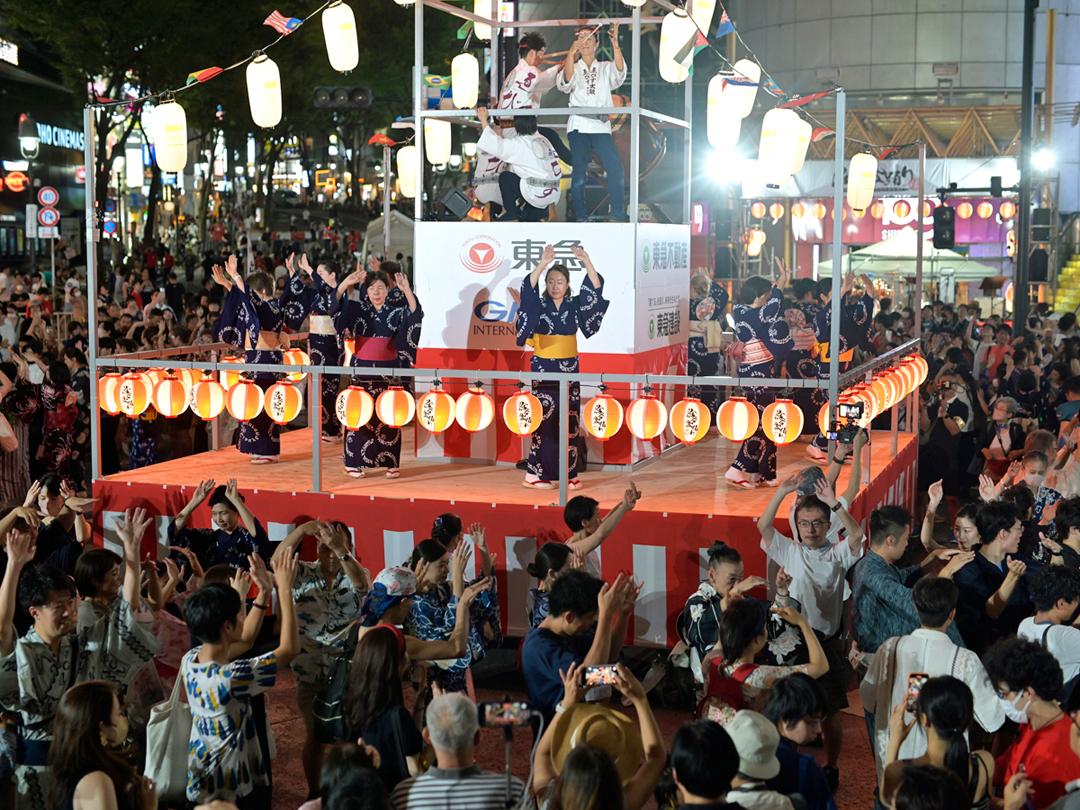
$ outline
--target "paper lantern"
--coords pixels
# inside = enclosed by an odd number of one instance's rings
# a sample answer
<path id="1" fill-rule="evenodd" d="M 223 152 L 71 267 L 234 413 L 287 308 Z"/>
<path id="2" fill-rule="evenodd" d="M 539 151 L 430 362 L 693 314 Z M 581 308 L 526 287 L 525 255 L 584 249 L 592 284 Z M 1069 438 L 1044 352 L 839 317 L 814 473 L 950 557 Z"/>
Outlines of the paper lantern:
<path id="1" fill-rule="evenodd" d="M 359 57 L 355 17 L 351 7 L 342 2 L 336 2 L 325 9 L 322 14 L 322 25 L 329 62 L 334 70 L 347 74 L 358 66 Z"/>
<path id="2" fill-rule="evenodd" d="M 117 395 L 122 378 L 121 374 L 117 372 L 110 372 L 99 378 L 97 385 L 97 395 L 99 407 L 109 415 L 116 415 L 120 413 L 120 407 Z"/>
<path id="3" fill-rule="evenodd" d="M 667 408 L 656 396 L 646 392 L 644 395 L 632 401 L 626 409 L 626 424 L 631 433 L 636 437 L 642 440 L 650 440 L 660 435 L 667 426 L 668 419 Z"/>
<path id="4" fill-rule="evenodd" d="M 309 355 L 301 349 L 297 348 L 292 348 L 283 352 L 283 365 L 310 365 L 311 361 Z M 291 372 L 287 374 L 287 379 L 294 382 L 302 381 L 306 376 L 306 372 Z"/>
<path id="5" fill-rule="evenodd" d="M 874 408 L 875 402 L 873 397 L 864 386 L 860 384 L 849 389 L 845 393 L 846 398 L 853 404 L 857 404 L 861 403 L 863 407 L 862 411 L 863 416 L 854 423 L 859 427 L 864 428 L 868 427 L 870 423 L 876 415 Z"/>
<path id="6" fill-rule="evenodd" d="M 233 417 L 239 421 L 246 422 L 256 418 L 263 410 L 265 395 L 262 389 L 253 380 L 241 379 L 226 392 L 226 408 Z"/>
<path id="7" fill-rule="evenodd" d="M 632 8 L 638 8 L 644 5 L 645 0 L 622 0 L 623 4 Z"/>
<path id="8" fill-rule="evenodd" d="M 1016 205 L 1010 201 L 1003 201 L 999 208 L 999 214 L 1002 220 L 1005 221 L 1012 220 L 1016 213 Z"/>
<path id="9" fill-rule="evenodd" d="M 830 403 L 826 402 L 820 407 L 818 415 L 818 423 L 820 434 L 823 436 L 828 436 L 829 432 L 831 417 L 831 410 Z"/>
<path id="10" fill-rule="evenodd" d="M 964 220 L 968 219 L 972 216 L 974 208 L 970 202 L 964 201 L 957 206 L 956 211 L 956 216 Z"/>
<path id="11" fill-rule="evenodd" d="M 693 42 L 697 35 L 697 28 L 685 9 L 676 8 L 664 16 L 661 26 L 659 50 L 659 71 L 661 78 L 670 83 L 681 83 L 687 79 L 694 54 Z"/>
<path id="12" fill-rule="evenodd" d="M 232 371 L 222 370 L 219 373 L 219 379 L 222 386 L 228 391 L 240 381 L 241 370 Z M 236 364 L 244 362 L 244 358 L 237 356 L 226 356 L 221 358 L 219 362 L 223 363 Z"/>
<path id="13" fill-rule="evenodd" d="M 760 255 L 761 250 L 765 243 L 767 238 L 766 232 L 759 228 L 754 228 L 747 232 L 747 256 L 754 257 Z"/>
<path id="14" fill-rule="evenodd" d="M 479 62 L 472 53 L 461 53 L 454 57 L 451 64 L 451 85 L 453 104 L 460 109 L 468 109 L 473 108 L 477 105 L 479 90 Z"/>
<path id="15" fill-rule="evenodd" d="M 784 214 L 784 204 L 777 202 L 769 205 L 769 215 L 774 220 L 780 219 Z"/>
<path id="16" fill-rule="evenodd" d="M 762 123 L 759 147 L 759 165 L 763 181 L 770 186 L 780 186 L 790 177 L 799 135 L 799 116 L 794 110 L 786 108 L 773 108 L 765 113 Z"/>
<path id="17" fill-rule="evenodd" d="M 868 424 L 884 410 L 883 402 L 879 398 L 871 385 L 864 382 L 856 386 L 862 398 L 868 404 L 867 412 L 870 417 L 866 420 Z"/>
<path id="18" fill-rule="evenodd" d="M 475 385 L 457 399 L 455 410 L 455 420 L 459 426 L 470 432 L 476 432 L 484 430 L 492 423 L 495 413 L 495 408 L 493 400 L 479 385 Z"/>
<path id="19" fill-rule="evenodd" d="M 434 388 L 423 395 L 417 403 L 416 419 L 420 426 L 433 433 L 443 433 L 455 421 L 456 405 L 454 398 L 443 390 L 441 385 L 437 384 Z"/>
<path id="20" fill-rule="evenodd" d="M 348 386 L 337 395 L 335 403 L 335 414 L 339 422 L 348 430 L 356 430 L 368 424 L 374 413 L 374 400 L 366 390 L 358 386 Z"/>
<path id="21" fill-rule="evenodd" d="M 741 131 L 741 123 L 742 117 L 737 114 L 735 107 L 736 102 L 730 80 L 734 74 L 728 71 L 723 71 L 712 77 L 707 88 L 707 135 L 709 142 L 714 148 L 724 150 L 733 148 L 737 144 Z"/>
<path id="22" fill-rule="evenodd" d="M 669 414 L 669 421 L 672 432 L 682 443 L 689 445 L 694 444 L 707 436 L 711 423 L 711 413 L 708 407 L 697 398 L 687 397 L 675 403 L 672 407 Z"/>
<path id="23" fill-rule="evenodd" d="M 129 417 L 134 418 L 144 413 L 152 403 L 153 388 L 149 378 L 142 372 L 133 372 L 123 375 L 117 390 L 116 397 L 119 406 L 119 411 Z"/>
<path id="24" fill-rule="evenodd" d="M 493 20 L 497 18 L 496 10 L 496 0 L 474 0 L 473 5 L 473 13 L 478 16 Z M 477 39 L 486 41 L 490 41 L 492 36 L 492 30 L 489 24 L 474 21 L 474 34 Z"/>
<path id="25" fill-rule="evenodd" d="M 699 30 L 706 36 L 708 36 L 716 5 L 716 0 L 688 0 L 685 5 L 691 18 Z"/>
<path id="26" fill-rule="evenodd" d="M 247 86 L 252 120 L 257 127 L 272 128 L 280 122 L 282 115 L 282 105 L 280 79 L 280 74 L 276 63 L 265 55 L 260 53 L 248 65 L 246 71 Z"/>
<path id="27" fill-rule="evenodd" d="M 805 217 L 806 209 L 804 204 L 800 202 L 792 203 L 791 210 L 792 217 L 796 218 L 800 218 Z"/>
<path id="28" fill-rule="evenodd" d="M 523 390 L 504 401 L 503 412 L 504 422 L 509 430 L 516 435 L 521 436 L 530 435 L 538 429 L 543 419 L 543 409 L 540 400 L 530 392 Z"/>
<path id="29" fill-rule="evenodd" d="M 717 411 L 717 426 L 720 433 L 730 441 L 741 442 L 751 437 L 757 430 L 760 418 L 757 408 L 744 397 L 734 396 L 722 403 Z"/>
<path id="30" fill-rule="evenodd" d="M 152 368 L 150 369 L 146 369 L 141 373 L 145 374 L 151 385 L 152 393 L 156 388 L 156 386 L 168 376 L 167 372 L 162 368 Z"/>
<path id="31" fill-rule="evenodd" d="M 763 409 L 761 420 L 762 428 L 766 436 L 778 446 L 789 444 L 797 439 L 801 434 L 804 422 L 804 418 L 801 409 L 791 399 L 779 398 Z"/>
<path id="32" fill-rule="evenodd" d="M 154 156 L 160 169 L 165 172 L 181 172 L 186 167 L 188 151 L 186 116 L 184 109 L 176 101 L 170 100 L 155 107 L 152 118 Z"/>
<path id="33" fill-rule="evenodd" d="M 881 404 L 883 410 L 887 410 L 896 404 L 901 397 L 901 391 L 897 381 L 889 373 L 876 373 L 871 383 L 871 387 Z"/>
<path id="34" fill-rule="evenodd" d="M 984 201 L 979 203 L 976 209 L 976 212 L 979 218 L 984 219 L 988 219 L 993 213 L 993 206 L 989 201 Z"/>
<path id="35" fill-rule="evenodd" d="M 154 387 L 152 399 L 153 406 L 157 412 L 168 418 L 173 418 L 182 414 L 188 408 L 189 393 L 183 382 L 179 378 L 172 376 L 167 376 Z"/>
<path id="36" fill-rule="evenodd" d="M 264 411 L 276 424 L 286 425 L 297 417 L 302 409 L 303 399 L 301 392 L 295 385 L 287 381 L 280 381 L 270 386 L 265 392 L 264 401 Z"/>
<path id="37" fill-rule="evenodd" d="M 345 338 L 343 341 L 345 357 L 343 364 L 345 367 L 351 366 L 351 360 L 355 353 L 356 344 L 356 340 L 351 338 Z"/>
<path id="38" fill-rule="evenodd" d="M 927 380 L 929 369 L 928 363 L 922 355 L 911 355 L 911 360 L 918 372 L 917 385 L 921 386 Z"/>
<path id="39" fill-rule="evenodd" d="M 910 216 L 911 212 L 911 205 L 905 200 L 898 200 L 893 205 L 893 213 L 896 218 L 903 220 Z"/>
<path id="40" fill-rule="evenodd" d="M 409 423 L 415 414 L 415 401 L 411 393 L 400 386 L 390 386 L 375 399 L 375 413 L 378 419 L 385 425 L 396 428 L 400 428 Z"/>
<path id="41" fill-rule="evenodd" d="M 614 397 L 606 393 L 602 385 L 599 394 L 587 402 L 582 411 L 581 418 L 588 433 L 601 441 L 606 441 L 616 434 L 622 426 L 624 419 L 624 410 L 622 404 Z"/>
<path id="42" fill-rule="evenodd" d="M 205 420 L 210 420 L 215 418 L 224 410 L 226 402 L 226 389 L 208 374 L 192 386 L 189 398 L 189 406 L 193 413 Z"/>
<path id="43" fill-rule="evenodd" d="M 767 208 L 764 202 L 756 201 L 751 205 L 750 212 L 752 217 L 759 219 L 763 218 L 767 212 Z"/>
<path id="44" fill-rule="evenodd" d="M 396 158 L 396 163 L 400 194 L 405 197 L 414 198 L 416 194 L 419 166 L 418 168 L 418 150 L 413 144 L 399 148 Z"/>
<path id="45" fill-rule="evenodd" d="M 922 208 L 923 216 L 924 219 L 931 217 L 935 206 L 931 200 L 924 200 Z"/>
<path id="46" fill-rule="evenodd" d="M 448 163 L 452 150 L 452 134 L 450 122 L 442 120 L 432 120 L 424 120 L 424 140 L 425 154 L 428 162 L 433 165 L 442 165 Z"/>
<path id="47" fill-rule="evenodd" d="M 909 361 L 905 359 L 896 367 L 903 384 L 905 396 L 912 393 L 918 386 L 918 372 Z"/>
<path id="48" fill-rule="evenodd" d="M 201 373 L 192 368 L 178 368 L 170 370 L 171 375 L 176 377 L 180 380 L 189 396 L 192 388 L 201 378 Z"/>
<path id="49" fill-rule="evenodd" d="M 791 174 L 796 174 L 803 168 L 813 133 L 813 128 L 811 124 L 800 116 L 798 123 L 795 127 L 795 136 L 792 157 Z"/>
<path id="50" fill-rule="evenodd" d="M 742 120 L 751 114 L 755 103 L 761 76 L 761 66 L 749 59 L 740 59 L 733 64 L 734 75 L 730 82 L 731 86 L 725 89 L 725 93 L 731 93 L 732 112 Z"/>
<path id="51" fill-rule="evenodd" d="M 818 202 L 813 205 L 812 212 L 814 218 L 820 221 L 825 219 L 827 212 L 826 206 L 822 203 Z"/>
<path id="52" fill-rule="evenodd" d="M 395 0 L 395 3 L 403 7 L 407 7 L 411 6 L 415 4 L 415 0 Z"/>
<path id="53" fill-rule="evenodd" d="M 877 170 L 877 159 L 869 153 L 858 153 L 850 159 L 848 174 L 847 201 L 852 210 L 865 211 L 873 199 Z"/>

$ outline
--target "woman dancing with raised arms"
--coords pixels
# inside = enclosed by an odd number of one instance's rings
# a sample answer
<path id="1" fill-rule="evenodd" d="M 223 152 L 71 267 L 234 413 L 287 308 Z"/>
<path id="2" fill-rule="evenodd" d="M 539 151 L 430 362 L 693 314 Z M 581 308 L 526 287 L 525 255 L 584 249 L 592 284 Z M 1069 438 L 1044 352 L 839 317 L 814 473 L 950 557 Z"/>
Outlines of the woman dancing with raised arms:
<path id="1" fill-rule="evenodd" d="M 338 287 L 334 318 L 335 327 L 343 337 L 347 333 L 355 339 L 355 351 L 350 364 L 356 368 L 405 368 L 418 340 L 423 313 L 406 276 L 396 262 L 382 262 L 379 270 L 371 273 L 358 269 L 345 278 Z M 386 478 L 397 478 L 400 474 L 401 430 L 385 425 L 375 415 L 361 429 L 345 431 L 344 458 L 346 473 L 355 478 L 363 477 L 367 468 L 386 468 Z M 365 376 L 363 380 L 370 394 L 375 398 L 391 385 L 391 378 L 386 376 Z M 404 301 L 404 305 L 396 305 L 391 295 L 391 275 Z M 358 285 L 362 288 L 363 297 L 357 301 L 347 297 L 348 290 Z"/>
<path id="2" fill-rule="evenodd" d="M 282 331 L 284 325 L 280 302 L 274 296 L 274 281 L 268 273 L 256 272 L 245 278 L 239 274 L 236 255 L 229 255 L 225 269 L 216 264 L 212 270 L 215 281 L 227 290 L 216 331 L 217 339 L 245 349 L 245 363 L 272 364 L 280 365 L 283 361 L 283 350 L 289 348 L 288 335 Z M 236 448 L 250 456 L 253 464 L 276 462 L 280 454 L 280 428 L 265 411 L 261 411 L 256 417 L 240 424 Z M 265 391 L 284 375 L 271 372 L 243 373 Z"/>
<path id="3" fill-rule="evenodd" d="M 574 255 L 587 272 L 577 295 L 571 295 L 569 271 L 563 264 L 554 262 L 555 254 L 553 245 L 546 245 L 539 263 L 523 281 L 519 296 L 514 296 L 519 304 L 516 325 L 517 344 L 532 346 L 531 371 L 574 373 L 579 371 L 577 332 L 588 338 L 598 333 L 609 303 L 602 295 L 603 281 L 585 250 L 579 245 L 573 248 Z M 559 382 L 533 382 L 533 392 L 542 402 L 543 418 L 541 426 L 532 435 L 525 487 L 552 490 L 559 479 Z M 584 455 L 584 436 L 579 433 L 580 385 L 574 381 L 569 387 L 568 429 L 569 433 L 568 472 L 570 489 L 580 489 L 579 475 Z M 545 291 L 541 294 L 538 288 L 539 278 L 546 270 Z"/>

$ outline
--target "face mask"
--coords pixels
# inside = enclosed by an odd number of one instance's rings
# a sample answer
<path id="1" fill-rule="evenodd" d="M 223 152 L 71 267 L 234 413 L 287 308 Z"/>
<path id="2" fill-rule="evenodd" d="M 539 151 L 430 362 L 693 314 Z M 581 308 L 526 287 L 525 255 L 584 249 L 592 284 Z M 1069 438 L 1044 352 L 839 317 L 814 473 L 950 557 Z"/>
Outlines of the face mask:
<path id="1" fill-rule="evenodd" d="M 1032 473 L 1024 475 L 1024 480 L 1027 485 L 1032 488 L 1038 488 L 1041 484 L 1044 478 L 1044 475 Z"/>
<path id="2" fill-rule="evenodd" d="M 1005 713 L 1008 719 L 1018 724 L 1027 724 L 1029 720 L 1027 711 L 1027 707 L 1022 709 L 1017 707 L 1017 703 L 1024 700 L 1024 696 L 1021 694 L 1012 701 L 1003 698 L 999 698 Z"/>

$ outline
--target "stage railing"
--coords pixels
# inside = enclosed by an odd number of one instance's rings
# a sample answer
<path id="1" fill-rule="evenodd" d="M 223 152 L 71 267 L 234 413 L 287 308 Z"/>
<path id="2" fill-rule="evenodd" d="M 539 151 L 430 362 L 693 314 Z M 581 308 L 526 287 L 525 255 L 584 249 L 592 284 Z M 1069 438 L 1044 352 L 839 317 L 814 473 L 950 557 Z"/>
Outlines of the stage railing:
<path id="1" fill-rule="evenodd" d="M 658 374 L 578 373 L 430 368 L 365 368 L 345 366 L 262 364 L 222 362 L 215 357 L 208 361 L 175 359 L 187 355 L 236 349 L 231 344 L 218 343 L 156 351 L 141 352 L 97 358 L 97 368 L 136 369 L 161 367 L 230 372 L 304 373 L 308 375 L 308 420 L 312 435 L 312 492 L 322 492 L 322 448 L 321 435 L 322 413 L 321 385 L 323 376 L 382 377 L 432 381 L 447 378 L 473 380 L 511 380 L 517 382 L 557 382 L 559 386 L 559 409 L 560 463 L 559 501 L 564 506 L 568 498 L 569 412 L 570 383 L 591 384 L 669 385 L 703 387 L 756 387 L 782 389 L 813 389 L 830 387 L 829 379 L 763 378 Z M 874 370 L 918 349 L 919 340 L 911 340 L 844 373 L 840 378 L 843 387 L 858 379 L 868 379 Z M 899 405 L 898 401 L 892 408 L 891 441 L 893 455 L 898 451 Z M 100 478 L 100 449 L 96 438 L 92 443 L 92 478 Z M 914 426 L 914 411 L 917 406 L 917 392 L 911 395 L 907 410 L 908 421 Z M 92 414 L 93 436 L 100 437 L 100 415 L 96 408 Z M 217 418 L 212 423 L 212 448 L 220 446 Z M 835 414 L 838 397 L 830 397 L 830 410 Z M 868 482 L 869 465 L 863 464 L 864 484 Z M 835 442 L 830 440 L 830 458 L 835 450 Z M 815 414 L 804 414 L 804 418 L 815 419 Z M 300 339 L 300 335 L 291 335 L 290 339 Z"/>

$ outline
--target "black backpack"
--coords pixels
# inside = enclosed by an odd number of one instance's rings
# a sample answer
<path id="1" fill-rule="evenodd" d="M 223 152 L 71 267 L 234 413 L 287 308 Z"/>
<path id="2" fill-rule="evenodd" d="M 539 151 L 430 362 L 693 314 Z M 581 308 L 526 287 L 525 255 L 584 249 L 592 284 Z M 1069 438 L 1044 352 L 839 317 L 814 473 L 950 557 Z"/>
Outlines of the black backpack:
<path id="1" fill-rule="evenodd" d="M 318 742 L 328 744 L 348 740 L 350 733 L 345 710 L 345 702 L 351 670 L 351 661 L 357 645 L 357 633 L 350 628 L 345 646 L 336 658 L 324 664 L 317 679 L 315 697 L 313 701 L 313 715 L 315 736 Z"/>

